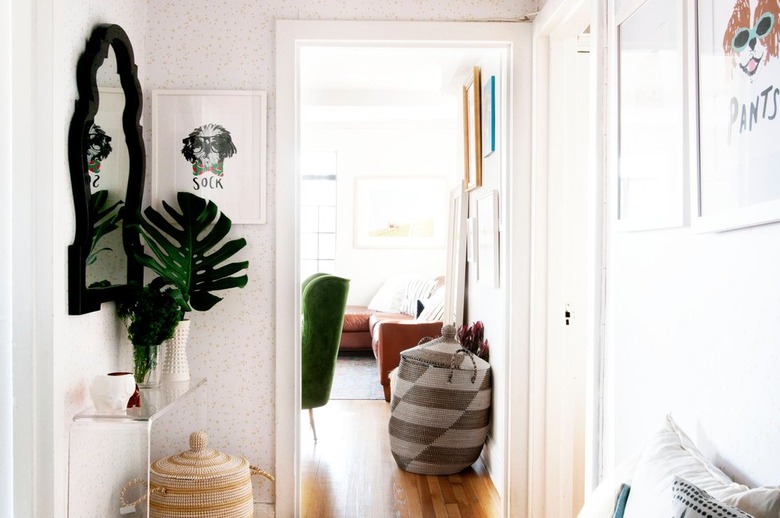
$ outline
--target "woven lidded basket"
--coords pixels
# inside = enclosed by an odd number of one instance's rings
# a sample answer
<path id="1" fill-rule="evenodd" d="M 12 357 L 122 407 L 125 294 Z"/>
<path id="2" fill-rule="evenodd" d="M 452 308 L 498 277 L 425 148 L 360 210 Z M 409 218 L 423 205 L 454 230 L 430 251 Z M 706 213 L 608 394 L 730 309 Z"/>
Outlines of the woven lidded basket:
<path id="1" fill-rule="evenodd" d="M 190 450 L 176 455 L 160 459 L 152 463 L 150 471 L 150 499 L 149 503 L 150 517 L 165 518 L 251 518 L 253 514 L 253 504 L 251 474 L 261 474 L 273 481 L 273 477 L 258 468 L 251 466 L 245 459 L 216 451 L 208 447 L 208 436 L 204 431 L 200 431 L 190 434 Z"/>
<path id="2" fill-rule="evenodd" d="M 474 463 L 480 455 L 488 430 L 491 399 L 491 371 L 488 363 L 460 346 L 455 336 L 455 326 L 445 325 L 442 329 L 442 337 L 402 352 L 392 395 L 389 428 L 391 451 L 399 467 L 410 472 L 429 475 L 443 475 L 457 473 Z"/>

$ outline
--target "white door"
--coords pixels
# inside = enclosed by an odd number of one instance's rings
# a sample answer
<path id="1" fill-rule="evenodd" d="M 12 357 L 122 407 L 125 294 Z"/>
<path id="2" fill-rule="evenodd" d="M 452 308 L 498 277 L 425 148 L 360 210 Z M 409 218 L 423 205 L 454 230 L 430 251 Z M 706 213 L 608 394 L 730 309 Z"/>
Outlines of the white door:
<path id="1" fill-rule="evenodd" d="M 563 0 L 546 4 L 536 21 L 535 40 L 535 132 L 534 201 L 535 226 L 532 307 L 531 452 L 529 514 L 536 516 L 574 517 L 579 513 L 594 470 L 598 470 L 598 454 L 594 454 L 599 440 L 600 346 L 602 251 L 601 224 L 602 169 L 598 164 L 600 159 L 596 105 L 597 56 L 590 53 L 590 33 L 596 1 Z"/>

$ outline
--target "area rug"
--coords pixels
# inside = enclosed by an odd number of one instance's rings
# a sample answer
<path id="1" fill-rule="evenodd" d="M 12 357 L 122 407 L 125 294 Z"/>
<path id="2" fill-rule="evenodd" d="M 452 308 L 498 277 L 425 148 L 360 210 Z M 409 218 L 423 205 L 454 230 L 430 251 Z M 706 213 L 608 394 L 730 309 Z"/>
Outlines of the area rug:
<path id="1" fill-rule="evenodd" d="M 383 390 L 378 380 L 378 375 L 375 358 L 371 356 L 340 356 L 338 359 L 330 399 L 353 400 L 384 400 Z"/>

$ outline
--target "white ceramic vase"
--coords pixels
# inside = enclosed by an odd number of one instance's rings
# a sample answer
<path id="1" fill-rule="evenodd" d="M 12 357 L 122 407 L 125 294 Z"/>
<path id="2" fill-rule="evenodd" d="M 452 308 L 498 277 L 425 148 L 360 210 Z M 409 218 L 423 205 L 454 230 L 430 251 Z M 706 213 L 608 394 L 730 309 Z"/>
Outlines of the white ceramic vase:
<path id="1" fill-rule="evenodd" d="M 117 375 L 100 375 L 95 377 L 90 387 L 90 396 L 97 412 L 101 414 L 120 414 L 125 413 L 129 400 L 135 390 L 135 383 L 133 375 L 130 373 Z"/>
<path id="2" fill-rule="evenodd" d="M 190 320 L 183 320 L 179 322 L 172 338 L 165 342 L 165 355 L 162 370 L 162 382 L 177 382 L 190 380 L 190 376 L 186 350 L 190 324 Z"/>

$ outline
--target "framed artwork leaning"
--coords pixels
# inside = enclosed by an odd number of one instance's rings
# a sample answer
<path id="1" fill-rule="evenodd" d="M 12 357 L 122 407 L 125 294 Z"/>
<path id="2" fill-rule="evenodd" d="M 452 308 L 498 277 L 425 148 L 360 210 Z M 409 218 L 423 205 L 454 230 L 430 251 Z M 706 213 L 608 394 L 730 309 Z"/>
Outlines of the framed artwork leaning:
<path id="1" fill-rule="evenodd" d="M 472 190 L 482 186 L 482 155 L 481 140 L 482 136 L 481 113 L 481 79 L 480 68 L 475 66 L 464 84 L 462 93 L 463 97 L 463 120 L 464 142 L 464 169 L 465 173 L 464 182 L 466 190 Z"/>

